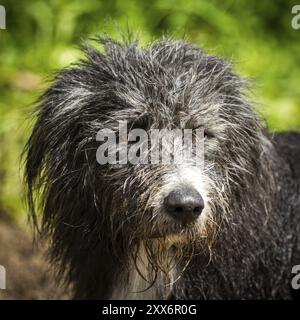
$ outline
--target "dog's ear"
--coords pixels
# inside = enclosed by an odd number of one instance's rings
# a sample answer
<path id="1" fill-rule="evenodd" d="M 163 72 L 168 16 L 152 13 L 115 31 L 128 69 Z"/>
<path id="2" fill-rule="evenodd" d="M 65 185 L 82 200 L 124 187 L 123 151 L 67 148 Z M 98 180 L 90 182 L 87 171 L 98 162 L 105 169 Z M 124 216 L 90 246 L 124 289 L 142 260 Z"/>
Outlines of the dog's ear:
<path id="1" fill-rule="evenodd" d="M 92 114 L 97 106 L 92 86 L 81 80 L 90 78 L 89 71 L 82 66 L 63 71 L 58 74 L 53 84 L 40 99 L 36 111 L 37 120 L 25 149 L 25 177 L 28 188 L 28 202 L 33 220 L 37 227 L 37 211 L 42 212 L 42 230 L 49 232 L 62 224 L 80 228 L 86 232 L 89 227 L 83 225 L 85 221 L 94 221 L 97 203 L 96 182 L 96 148 L 95 143 L 96 131 L 95 118 Z M 90 220 L 85 217 L 90 214 Z"/>
<path id="2" fill-rule="evenodd" d="M 97 68 L 82 64 L 74 68 L 60 72 L 52 85 L 39 100 L 36 112 L 36 122 L 24 151 L 25 159 L 25 180 L 28 188 L 27 195 L 30 214 L 36 228 L 42 236 L 51 236 L 51 257 L 58 272 L 59 279 L 64 279 L 68 283 L 73 283 L 75 295 L 82 298 L 83 294 L 88 295 L 103 290 L 108 290 L 107 277 L 116 263 L 107 263 L 102 266 L 104 276 L 96 269 L 99 265 L 94 262 L 101 257 L 105 261 L 112 260 L 112 251 L 109 246 L 107 232 L 99 231 L 104 229 L 102 224 L 107 220 L 102 213 L 104 212 L 100 205 L 108 201 L 111 195 L 104 193 L 99 173 L 99 167 L 96 160 L 96 135 L 103 122 L 102 118 L 105 114 L 105 102 L 114 95 L 108 84 L 108 75 L 101 71 L 98 56 Z M 101 201 L 102 194 L 105 201 Z M 38 213 L 42 214 L 39 220 Z"/>
<path id="3" fill-rule="evenodd" d="M 107 53 L 103 53 L 92 47 L 86 46 L 82 48 L 86 57 L 77 64 L 58 72 L 51 86 L 38 101 L 36 111 L 36 122 L 31 135 L 25 148 L 25 179 L 28 189 L 27 197 L 31 215 L 36 226 L 38 226 L 36 211 L 42 212 L 42 230 L 46 233 L 56 229 L 58 225 L 80 226 L 88 221 L 91 225 L 99 212 L 97 205 L 102 202 L 97 198 L 102 194 L 95 189 L 100 185 L 97 175 L 96 150 L 96 134 L 103 126 L 106 112 L 112 105 L 119 105 L 118 97 L 116 97 L 113 83 L 116 76 L 108 51 L 119 46 L 110 39 L 102 39 L 102 45 Z M 84 227 L 90 229 L 89 225 Z"/>

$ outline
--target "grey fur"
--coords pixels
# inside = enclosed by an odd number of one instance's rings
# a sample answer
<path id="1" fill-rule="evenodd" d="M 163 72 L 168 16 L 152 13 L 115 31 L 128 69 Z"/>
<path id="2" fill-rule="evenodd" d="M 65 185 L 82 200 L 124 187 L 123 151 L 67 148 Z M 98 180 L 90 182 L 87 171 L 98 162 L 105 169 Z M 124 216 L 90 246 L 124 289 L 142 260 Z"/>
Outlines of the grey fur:
<path id="1" fill-rule="evenodd" d="M 183 41 L 165 40 L 156 42 L 145 48 L 139 48 L 137 42 L 121 43 L 108 38 L 97 38 L 106 51 L 101 52 L 91 47 L 85 47 L 86 58 L 75 65 L 58 73 L 52 85 L 41 98 L 37 110 L 37 121 L 26 148 L 26 177 L 31 215 L 37 222 L 37 211 L 42 213 L 41 233 L 52 238 L 51 256 L 53 264 L 57 267 L 59 277 L 74 287 L 74 298 L 107 298 L 126 297 L 126 292 L 119 297 L 115 292 L 126 288 L 132 280 L 132 272 L 145 281 L 144 288 L 156 288 L 150 298 L 206 299 L 253 298 L 291 298 L 291 271 L 293 264 L 300 264 L 300 242 L 299 235 L 300 217 L 299 184 L 300 168 L 299 134 L 293 134 L 283 145 L 281 137 L 271 138 L 245 95 L 248 82 L 233 74 L 230 65 L 223 60 L 206 54 L 201 50 Z M 164 190 L 166 177 L 176 175 L 178 167 L 154 165 L 138 166 L 126 165 L 118 167 L 99 166 L 96 161 L 96 133 L 103 128 L 118 129 L 118 121 L 127 119 L 133 128 L 203 128 L 206 134 L 204 176 L 206 180 L 208 217 L 202 230 L 195 226 L 185 228 L 167 219 L 157 200 Z M 180 234 L 180 241 L 169 236 L 176 233 Z M 146 267 L 141 263 L 140 259 L 147 259 Z M 153 238 L 153 233 L 158 233 L 160 238 Z M 173 256 L 176 264 L 169 262 Z M 173 280 L 172 286 L 167 283 Z"/>

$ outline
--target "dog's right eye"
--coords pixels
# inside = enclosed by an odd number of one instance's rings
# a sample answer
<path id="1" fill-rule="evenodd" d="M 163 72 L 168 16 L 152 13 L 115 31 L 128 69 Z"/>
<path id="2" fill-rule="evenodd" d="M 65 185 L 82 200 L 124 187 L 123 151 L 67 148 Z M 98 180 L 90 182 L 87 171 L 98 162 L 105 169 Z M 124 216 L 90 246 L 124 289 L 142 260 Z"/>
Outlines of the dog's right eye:
<path id="1" fill-rule="evenodd" d="M 149 124 L 148 119 L 147 117 L 142 115 L 142 116 L 137 117 L 139 118 L 134 119 L 130 126 L 129 125 L 130 130 L 135 129 L 140 129 L 147 130 Z"/>
<path id="2" fill-rule="evenodd" d="M 204 132 L 204 138 L 207 139 L 213 138 L 214 136 L 211 132 L 205 129 Z"/>
<path id="3" fill-rule="evenodd" d="M 193 130 L 203 130 L 203 135 L 204 139 L 209 139 L 214 137 L 213 133 L 209 130 L 207 129 L 203 129 L 202 125 L 201 127 L 194 128 Z"/>

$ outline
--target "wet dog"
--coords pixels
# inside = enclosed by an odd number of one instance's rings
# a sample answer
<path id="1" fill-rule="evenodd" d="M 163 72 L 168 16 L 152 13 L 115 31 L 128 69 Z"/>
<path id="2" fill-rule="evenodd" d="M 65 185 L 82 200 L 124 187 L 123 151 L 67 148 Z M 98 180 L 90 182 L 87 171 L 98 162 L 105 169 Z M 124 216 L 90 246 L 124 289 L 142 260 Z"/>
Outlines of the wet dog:
<path id="1" fill-rule="evenodd" d="M 58 272 L 58 277 L 72 286 L 75 298 L 117 299 L 128 298 L 228 299 L 245 298 L 292 298 L 291 281 L 293 264 L 300 264 L 299 246 L 300 206 L 299 194 L 300 158 L 300 136 L 295 133 L 270 136 L 247 97 L 247 82 L 233 73 L 229 64 L 183 41 L 163 40 L 141 49 L 136 42 L 122 43 L 109 38 L 99 38 L 103 51 L 88 46 L 84 48 L 86 57 L 76 65 L 59 72 L 50 87 L 40 99 L 36 111 L 37 120 L 26 148 L 26 180 L 28 187 L 28 200 L 32 218 L 40 233 L 51 238 L 51 259 Z M 96 138 L 99 130 L 108 130 L 113 133 L 117 132 L 120 122 L 125 120 L 128 124 L 128 130 L 141 129 L 145 132 L 155 129 L 199 129 L 203 131 L 204 165 L 198 167 L 192 160 L 181 164 L 151 163 L 99 164 L 96 158 L 99 142 Z M 40 227 L 38 221 L 37 212 L 42 214 Z M 123 139 L 116 133 L 116 141 Z"/>

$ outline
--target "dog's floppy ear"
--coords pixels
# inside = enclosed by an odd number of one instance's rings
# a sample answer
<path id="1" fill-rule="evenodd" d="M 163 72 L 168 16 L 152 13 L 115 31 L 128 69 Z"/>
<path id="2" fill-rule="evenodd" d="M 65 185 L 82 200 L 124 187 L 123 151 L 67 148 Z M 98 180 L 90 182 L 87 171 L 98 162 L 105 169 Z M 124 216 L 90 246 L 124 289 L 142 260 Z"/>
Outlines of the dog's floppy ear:
<path id="1" fill-rule="evenodd" d="M 31 210 L 34 215 L 35 211 L 35 204 L 41 204 L 40 210 L 44 211 L 44 226 L 55 223 L 57 219 L 70 223 L 72 209 L 77 208 L 79 203 L 84 204 L 87 196 L 87 188 L 91 193 L 91 185 L 87 184 L 93 177 L 87 180 L 86 175 L 90 173 L 90 167 L 92 164 L 86 148 L 88 136 L 84 135 L 84 128 L 83 123 L 80 119 L 89 94 L 88 90 L 76 84 L 75 79 L 72 81 L 72 74 L 76 75 L 76 71 L 64 71 L 57 77 L 53 86 L 40 98 L 38 107 L 36 111 L 37 115 L 37 120 L 29 140 L 26 147 L 26 179 L 28 186 L 28 197 Z"/>
<path id="2" fill-rule="evenodd" d="M 82 65 L 78 67 L 60 72 L 52 85 L 39 100 L 36 112 L 36 121 L 31 135 L 25 148 L 25 178 L 28 190 L 27 197 L 31 216 L 36 228 L 42 236 L 51 236 L 51 256 L 54 260 L 60 276 L 67 275 L 66 281 L 71 282 L 75 280 L 80 285 L 80 280 L 84 273 L 84 269 L 92 265 L 89 261 L 94 255 L 95 248 L 100 240 L 100 235 L 96 231 L 102 217 L 99 206 L 101 193 L 96 190 L 100 183 L 97 177 L 96 148 L 95 142 L 97 130 L 96 115 L 101 107 L 97 102 L 91 86 L 81 80 L 90 78 L 88 71 Z M 37 216 L 41 213 L 41 223 Z M 98 92 L 98 99 L 101 92 L 101 86 Z"/>
<path id="3" fill-rule="evenodd" d="M 33 220 L 37 226 L 36 211 L 43 212 L 42 229 L 45 233 L 55 230 L 58 225 L 65 224 L 77 226 L 86 221 L 92 222 L 96 219 L 93 211 L 97 210 L 99 192 L 96 192 L 96 179 L 97 166 L 96 159 L 96 133 L 102 128 L 106 111 L 110 106 L 110 101 L 115 98 L 113 83 L 115 76 L 109 56 L 109 50 L 116 45 L 111 39 L 99 39 L 107 53 L 102 53 L 93 47 L 87 46 L 82 47 L 86 57 L 77 64 L 58 72 L 51 86 L 40 98 L 36 110 L 36 122 L 31 135 L 25 148 L 25 178 L 28 189 L 28 202 Z M 87 215 L 91 214 L 90 220 Z"/>
<path id="4" fill-rule="evenodd" d="M 96 156 L 97 147 L 96 140 L 97 132 L 104 127 L 106 111 L 111 107 L 112 99 L 115 104 L 119 105 L 114 89 L 115 76 L 112 64 L 107 54 L 103 54 L 92 48 L 85 48 L 86 58 L 70 68 L 60 71 L 56 76 L 51 86 L 38 101 L 35 113 L 36 121 L 24 151 L 25 169 L 25 180 L 27 187 L 27 200 L 32 220 L 40 235 L 51 237 L 51 256 L 59 272 L 59 277 L 75 284 L 75 296 L 101 290 L 107 290 L 107 284 L 100 285 L 107 280 L 107 275 L 116 263 L 104 264 L 102 273 L 91 268 L 99 268 L 95 261 L 101 257 L 106 261 L 105 255 L 111 259 L 112 251 L 109 246 L 111 238 L 108 232 L 98 232 L 105 229 L 103 224 L 109 223 L 109 219 L 105 219 L 104 208 L 110 201 L 111 194 L 105 193 Z M 95 275 L 89 283 L 86 273 Z M 103 279 L 95 279 L 96 275 L 104 274 Z"/>

